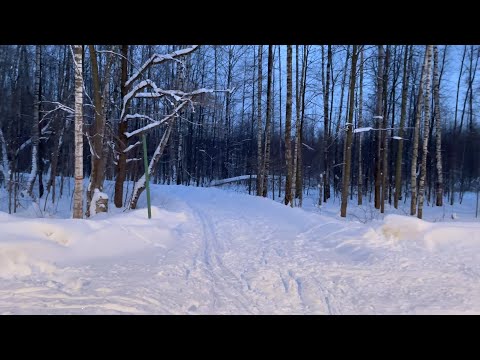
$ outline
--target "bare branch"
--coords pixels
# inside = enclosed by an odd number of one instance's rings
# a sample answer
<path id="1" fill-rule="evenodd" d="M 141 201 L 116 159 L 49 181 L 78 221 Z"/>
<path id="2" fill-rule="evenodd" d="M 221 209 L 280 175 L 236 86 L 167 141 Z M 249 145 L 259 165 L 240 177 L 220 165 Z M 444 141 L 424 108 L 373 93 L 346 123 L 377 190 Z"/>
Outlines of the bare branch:
<path id="1" fill-rule="evenodd" d="M 182 57 L 196 50 L 200 45 L 195 45 L 188 48 L 172 52 L 172 53 L 164 55 L 156 54 L 152 55 L 150 59 L 148 60 L 126 81 L 125 86 L 128 87 L 136 80 L 138 79 L 147 68 L 154 64 L 159 64 L 169 60 L 173 60 L 179 57 Z"/>

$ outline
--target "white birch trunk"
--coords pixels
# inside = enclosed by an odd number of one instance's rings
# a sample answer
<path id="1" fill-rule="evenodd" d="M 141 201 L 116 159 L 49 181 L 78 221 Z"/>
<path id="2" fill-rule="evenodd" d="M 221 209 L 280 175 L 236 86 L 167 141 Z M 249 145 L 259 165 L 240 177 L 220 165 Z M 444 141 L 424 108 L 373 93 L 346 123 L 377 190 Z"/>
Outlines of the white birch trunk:
<path id="1" fill-rule="evenodd" d="M 419 87 L 418 95 L 416 116 L 413 140 L 413 147 L 411 169 L 411 200 L 410 215 L 415 215 L 417 206 L 417 169 L 418 149 L 418 145 L 420 126 L 420 119 L 422 111 L 423 89 L 423 84 L 424 84 L 427 71 L 427 61 L 428 45 L 424 59 Z"/>
<path id="2" fill-rule="evenodd" d="M 439 99 L 439 85 L 438 62 L 438 46 L 434 45 L 434 72 L 433 76 L 434 88 L 434 110 L 435 114 L 436 136 L 436 167 L 437 173 L 436 196 L 436 206 L 443 206 L 443 182 L 442 165 L 441 142 L 441 117 Z"/>
<path id="3" fill-rule="evenodd" d="M 74 176 L 75 180 L 73 212 L 73 218 L 81 219 L 83 216 L 83 130 L 83 84 L 82 61 L 83 50 L 81 45 L 73 45 L 74 52 L 75 80 L 75 126 L 74 131 L 75 153 L 75 167 Z"/>
<path id="4" fill-rule="evenodd" d="M 421 171 L 420 179 L 419 183 L 418 200 L 418 212 L 417 217 L 422 220 L 423 212 L 424 194 L 425 190 L 426 168 L 428 149 L 429 132 L 430 122 L 430 104 L 431 80 L 432 58 L 432 45 L 427 45 L 427 57 L 426 61 L 427 65 L 425 73 L 425 89 L 426 93 L 425 100 L 424 127 L 424 135 L 422 156 Z"/>

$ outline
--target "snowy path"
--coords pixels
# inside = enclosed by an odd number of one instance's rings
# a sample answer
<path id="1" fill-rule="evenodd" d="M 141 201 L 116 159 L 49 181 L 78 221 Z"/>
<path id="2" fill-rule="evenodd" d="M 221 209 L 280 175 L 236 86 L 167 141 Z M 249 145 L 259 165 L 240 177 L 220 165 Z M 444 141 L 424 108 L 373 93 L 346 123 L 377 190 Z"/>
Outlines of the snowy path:
<path id="1" fill-rule="evenodd" d="M 479 223 L 432 224 L 401 216 L 393 216 L 370 226 L 354 222 L 346 222 L 297 209 L 292 209 L 266 199 L 232 193 L 216 189 L 173 186 L 153 186 L 153 219 L 148 221 L 145 209 L 88 221 L 33 219 L 17 218 L 0 213 L 0 313 L 9 314 L 35 313 L 42 314 L 354 314 L 480 313 L 480 227 Z"/>

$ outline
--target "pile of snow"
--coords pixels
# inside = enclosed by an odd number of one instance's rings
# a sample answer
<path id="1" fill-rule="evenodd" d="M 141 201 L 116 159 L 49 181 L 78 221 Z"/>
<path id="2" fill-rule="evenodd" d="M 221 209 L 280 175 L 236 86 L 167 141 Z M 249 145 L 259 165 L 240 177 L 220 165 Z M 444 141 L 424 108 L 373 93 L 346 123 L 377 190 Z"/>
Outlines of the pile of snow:
<path id="1" fill-rule="evenodd" d="M 187 220 L 185 214 L 171 212 L 152 206 L 152 219 L 148 220 L 146 209 L 142 209 L 95 220 L 51 219 L 27 219 L 0 213 L 0 227 L 2 235 L 0 241 L 0 277 L 6 278 L 31 275 L 34 268 L 44 272 L 53 271 L 55 263 L 65 264 L 72 261 L 87 261 L 97 258 L 103 258 L 116 257 L 143 251 L 153 247 L 169 247 L 174 239 L 173 229 Z"/>
<path id="2" fill-rule="evenodd" d="M 428 249 L 432 251 L 450 252 L 456 254 L 463 252 L 474 251 L 479 254 L 480 261 L 480 223 L 464 222 L 466 223 L 459 222 L 453 223 L 449 222 L 443 223 L 434 223 L 421 220 L 417 218 L 397 215 L 389 215 L 385 217 L 381 230 L 382 234 L 388 239 L 392 239 L 396 241 L 413 241 L 422 243 Z"/>
<path id="3" fill-rule="evenodd" d="M 384 236 L 391 239 L 399 241 L 412 240 L 418 240 L 423 237 L 425 231 L 429 229 L 433 224 L 422 220 L 415 217 L 411 217 L 391 214 L 386 216 L 382 225 L 381 230 Z"/>

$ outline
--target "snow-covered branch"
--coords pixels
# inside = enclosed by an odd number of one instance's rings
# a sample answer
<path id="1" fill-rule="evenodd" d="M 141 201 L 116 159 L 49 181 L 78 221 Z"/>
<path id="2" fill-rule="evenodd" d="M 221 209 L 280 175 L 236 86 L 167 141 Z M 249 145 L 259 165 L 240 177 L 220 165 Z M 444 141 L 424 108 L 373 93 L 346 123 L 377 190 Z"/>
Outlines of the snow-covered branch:
<path id="1" fill-rule="evenodd" d="M 130 78 L 126 81 L 125 86 L 127 87 L 140 77 L 143 72 L 150 66 L 154 64 L 159 64 L 166 61 L 170 60 L 174 60 L 177 58 L 187 55 L 197 49 L 200 45 L 193 45 L 193 46 L 183 49 L 172 52 L 173 53 L 163 55 L 157 54 L 152 55 L 149 60 L 146 61 Z"/>
<path id="2" fill-rule="evenodd" d="M 167 115 L 161 120 L 156 121 L 149 124 L 139 129 L 135 130 L 131 132 L 125 132 L 126 137 L 129 138 L 134 135 L 140 134 L 150 129 L 158 126 L 168 121 L 174 117 L 188 102 L 190 100 L 185 100 L 176 107 L 173 111 L 173 112 Z"/>
<path id="3" fill-rule="evenodd" d="M 138 140 L 135 144 L 129 145 L 124 151 L 123 149 L 123 153 L 127 153 L 128 152 L 142 143 L 140 141 L 139 142 Z"/>
<path id="4" fill-rule="evenodd" d="M 243 175 L 235 177 L 224 179 L 218 180 L 214 180 L 210 182 L 209 186 L 217 186 L 225 184 L 239 181 L 252 179 L 256 179 L 257 177 L 258 176 L 253 174 L 251 175 Z"/>
<path id="5" fill-rule="evenodd" d="M 380 128 L 367 127 L 363 127 L 361 128 L 357 128 L 353 130 L 353 133 L 358 133 L 372 131 L 382 131 L 395 130 L 399 128 L 384 128 L 386 129 Z M 406 127 L 403 129 L 408 129 L 411 127 Z M 395 139 L 400 139 L 397 137 L 392 137 Z"/>
<path id="6" fill-rule="evenodd" d="M 192 98 L 199 95 L 207 93 L 212 93 L 217 90 L 202 88 L 188 93 L 182 91 L 172 90 L 165 90 L 157 89 L 157 91 L 164 93 L 173 97 L 177 100 L 179 104 L 175 107 L 172 113 L 167 115 L 161 120 L 153 121 L 145 126 L 139 129 L 135 130 L 131 132 L 124 132 L 128 139 L 129 138 L 134 135 L 139 134 L 158 126 L 168 121 L 178 114 L 183 107 L 188 104 L 192 102 Z M 222 91 L 231 91 L 229 90 L 219 90 Z"/>
<path id="7" fill-rule="evenodd" d="M 32 141 L 32 139 L 30 138 L 27 140 L 16 150 L 15 155 L 16 156 L 18 155 L 20 151 L 24 150 L 27 146 L 31 145 Z M 52 120 L 50 119 L 48 123 L 42 128 L 40 132 L 40 136 L 46 133 L 50 126 L 50 124 Z"/>
<path id="8" fill-rule="evenodd" d="M 120 121 L 126 121 L 130 118 L 125 113 L 129 103 L 133 97 L 140 97 L 157 98 L 161 97 L 166 96 L 172 97 L 175 101 L 182 101 L 186 97 L 190 97 L 205 93 L 224 92 L 232 92 L 232 89 L 220 90 L 216 90 L 203 88 L 187 93 L 180 90 L 167 90 L 161 89 L 156 86 L 155 82 L 147 79 L 142 81 L 133 87 L 125 96 L 123 100 L 122 113 L 121 111 Z M 139 92 L 146 87 L 149 87 L 153 90 L 150 92 Z"/>
<path id="9" fill-rule="evenodd" d="M 301 144 L 306 147 L 308 150 L 315 151 L 315 149 L 308 145 L 304 143 Z"/>
<path id="10" fill-rule="evenodd" d="M 126 121 L 132 119 L 146 119 L 152 122 L 155 122 L 155 120 L 146 115 L 136 113 L 136 114 L 129 115 L 131 114 L 125 116 L 125 119 Z"/>
<path id="11" fill-rule="evenodd" d="M 88 134 L 84 133 L 84 136 L 86 136 L 89 146 L 90 150 L 91 156 L 96 157 L 98 159 L 100 159 L 100 157 L 95 151 L 92 143 L 90 138 L 91 138 Z"/>

